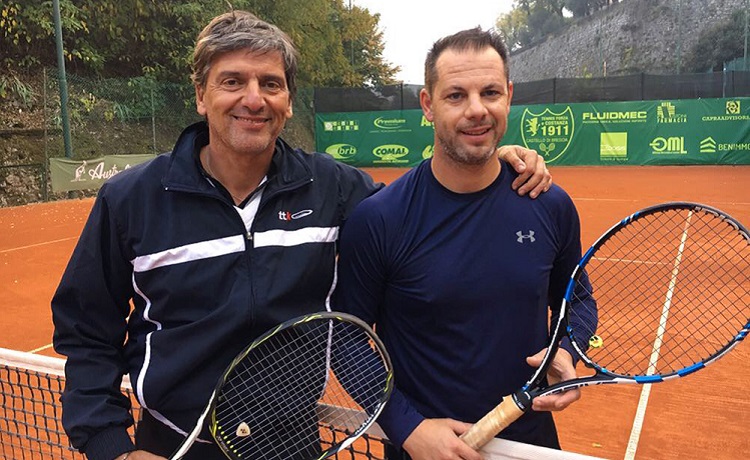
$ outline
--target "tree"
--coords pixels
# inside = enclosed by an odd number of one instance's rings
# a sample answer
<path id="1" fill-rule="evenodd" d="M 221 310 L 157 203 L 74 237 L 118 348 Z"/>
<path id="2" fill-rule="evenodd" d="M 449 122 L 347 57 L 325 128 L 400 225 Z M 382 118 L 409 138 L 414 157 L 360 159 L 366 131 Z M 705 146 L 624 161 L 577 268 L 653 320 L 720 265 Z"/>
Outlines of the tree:
<path id="1" fill-rule="evenodd" d="M 503 37 L 511 51 L 516 51 L 563 29 L 569 23 L 571 14 L 574 18 L 588 16 L 604 8 L 620 2 L 622 0 L 516 0 L 510 12 L 500 16 L 496 22 L 496 28 Z"/>
<path id="2" fill-rule="evenodd" d="M 134 77 L 145 76 L 186 84 L 195 37 L 204 25 L 215 15 L 228 10 L 227 2 L 212 0 L 60 0 L 65 55 L 71 72 L 84 76 L 107 77 Z M 361 8 L 345 8 L 342 0 L 232 0 L 233 8 L 248 10 L 280 27 L 291 36 L 300 52 L 300 85 L 340 86 L 390 83 L 398 69 L 383 60 L 383 35 L 378 30 L 379 17 Z M 56 53 L 50 1 L 34 2 L 11 0 L 0 6 L 0 72 L 16 72 L 56 64 Z"/>
<path id="3" fill-rule="evenodd" d="M 287 0 L 283 2 L 264 0 L 247 1 L 246 8 L 278 26 L 289 34 L 294 41 L 300 53 L 300 81 L 311 86 L 358 86 L 391 83 L 398 69 L 385 62 L 383 56 L 384 45 L 382 32 L 378 30 L 379 15 L 371 15 L 368 10 L 357 7 L 349 8 L 345 6 L 343 0 Z"/>
<path id="4" fill-rule="evenodd" d="M 685 69 L 689 72 L 722 71 L 724 63 L 743 56 L 744 50 L 745 16 L 745 11 L 741 9 L 733 13 L 728 21 L 704 30 L 700 35 L 696 42 L 686 54 L 685 61 Z"/>
<path id="5" fill-rule="evenodd" d="M 574 17 L 582 17 L 591 15 L 602 9 L 614 4 L 618 3 L 622 0 L 565 0 L 565 8 L 571 12 Z"/>
<path id="6" fill-rule="evenodd" d="M 368 10 L 354 6 L 348 10 L 348 24 L 343 28 L 342 39 L 343 48 L 348 54 L 355 78 L 345 83 L 344 86 L 377 86 L 395 83 L 395 74 L 401 69 L 385 61 L 383 55 L 385 45 L 383 33 L 379 28 L 380 14 L 371 15 Z"/>
<path id="7" fill-rule="evenodd" d="M 564 18 L 565 0 L 516 0 L 514 7 L 510 12 L 500 17 L 496 23 L 496 27 L 512 51 L 522 48 L 562 29 L 568 21 Z"/>
<path id="8" fill-rule="evenodd" d="M 508 13 L 501 16 L 496 23 L 496 27 L 510 51 L 515 51 L 527 44 L 527 37 L 529 36 L 528 23 L 528 12 L 521 8 L 514 8 Z"/>
<path id="9" fill-rule="evenodd" d="M 56 61 L 56 53 L 54 35 L 54 25 L 52 18 L 51 2 L 32 2 L 10 1 L 0 7 L 0 70 L 7 72 L 38 65 L 50 65 Z M 60 5 L 63 27 L 72 34 L 85 33 L 88 29 L 88 24 L 82 17 L 81 10 L 69 0 L 61 0 Z M 68 50 L 68 58 L 72 56 Z"/>
<path id="10" fill-rule="evenodd" d="M 563 0 L 538 0 L 533 4 L 528 17 L 528 29 L 530 33 L 529 42 L 539 41 L 549 35 L 553 34 L 564 28 L 566 20 L 563 14 L 564 4 Z"/>

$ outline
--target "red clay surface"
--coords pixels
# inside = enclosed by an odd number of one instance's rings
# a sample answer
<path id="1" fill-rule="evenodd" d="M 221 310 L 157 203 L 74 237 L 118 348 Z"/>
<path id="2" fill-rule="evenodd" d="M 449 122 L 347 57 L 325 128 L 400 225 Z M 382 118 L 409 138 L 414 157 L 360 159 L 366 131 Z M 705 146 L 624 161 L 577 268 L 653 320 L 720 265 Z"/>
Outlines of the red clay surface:
<path id="1" fill-rule="evenodd" d="M 724 460 L 746 458 L 750 455 L 750 394 L 747 383 L 750 372 L 750 344 L 747 340 L 718 362 L 688 378 L 652 386 L 641 434 L 635 455 L 636 459 L 707 459 Z M 0 297 L 0 347 L 54 355 L 50 347 L 52 326 L 49 302 L 79 235 L 94 199 L 84 199 L 0 209 L 0 275 L 4 295 Z M 558 167 L 551 168 L 555 182 L 569 193 L 577 205 L 582 223 L 582 242 L 585 248 L 617 221 L 638 209 L 665 201 L 694 201 L 716 207 L 732 215 L 746 225 L 750 225 L 750 166 L 624 167 Z M 606 458 L 624 458 L 642 387 L 633 385 L 610 385 L 583 389 L 581 400 L 557 417 L 563 449 Z M 403 173 L 404 169 L 369 169 L 376 180 L 388 183 Z"/>

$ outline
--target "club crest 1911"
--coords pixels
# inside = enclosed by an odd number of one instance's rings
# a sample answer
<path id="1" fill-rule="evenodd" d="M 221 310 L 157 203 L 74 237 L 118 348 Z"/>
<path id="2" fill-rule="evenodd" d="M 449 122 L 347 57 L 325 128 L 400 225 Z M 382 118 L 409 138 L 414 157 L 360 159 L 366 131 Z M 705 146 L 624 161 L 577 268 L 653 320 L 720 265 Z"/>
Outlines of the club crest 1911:
<path id="1" fill-rule="evenodd" d="M 531 109 L 526 108 L 521 118 L 521 136 L 526 147 L 535 150 L 542 155 L 547 163 L 553 163 L 565 153 L 570 145 L 575 127 L 572 109 L 568 105 L 564 110 L 558 113 L 546 108 L 540 113 L 534 113 Z"/>

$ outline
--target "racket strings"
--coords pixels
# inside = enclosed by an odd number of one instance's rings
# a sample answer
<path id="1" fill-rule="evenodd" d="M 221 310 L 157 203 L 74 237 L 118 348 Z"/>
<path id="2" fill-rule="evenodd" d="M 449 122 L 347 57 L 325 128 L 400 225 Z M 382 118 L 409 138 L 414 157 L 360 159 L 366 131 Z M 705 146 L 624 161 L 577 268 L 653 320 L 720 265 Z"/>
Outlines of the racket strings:
<path id="1" fill-rule="evenodd" d="M 217 433 L 234 457 L 245 459 L 306 459 L 319 458 L 325 449 L 335 449 L 348 438 L 332 439 L 329 426 L 343 427 L 353 433 L 366 426 L 386 396 L 388 370 L 377 348 L 371 346 L 370 337 L 364 330 L 353 324 L 326 319 L 306 322 L 278 332 L 249 351 L 226 375 L 224 385 L 218 396 L 214 414 Z M 337 409 L 321 411 L 321 402 Z M 318 423 L 322 414 L 328 420 Z"/>
<path id="2" fill-rule="evenodd" d="M 600 367 L 621 375 L 670 375 L 694 364 L 706 362 L 714 357 L 733 341 L 738 331 L 747 326 L 750 306 L 750 245 L 747 239 L 732 223 L 713 213 L 698 209 L 671 209 L 641 216 L 621 227 L 598 247 L 585 267 L 588 278 L 581 276 L 575 290 L 575 301 L 581 303 L 580 293 L 592 293 L 597 300 L 598 325 L 590 321 L 591 312 L 584 307 L 571 308 L 569 330 L 577 344 L 584 344 L 588 357 Z"/>
<path id="3" fill-rule="evenodd" d="M 308 368 L 325 366 L 316 352 L 316 347 L 325 347 L 325 335 L 319 331 L 311 331 L 303 335 L 294 334 L 290 332 L 272 336 L 238 363 L 226 381 L 215 411 L 218 429 L 226 440 L 235 439 L 230 445 L 239 457 L 248 458 L 280 458 L 302 452 L 313 441 L 303 442 L 313 435 L 314 415 L 309 409 L 306 414 L 302 409 L 313 405 L 316 392 L 321 394 L 324 383 L 320 373 L 307 372 L 298 368 L 301 363 L 295 359 L 302 359 Z M 294 350 L 306 350 L 303 354 L 291 355 Z M 276 434 L 278 438 L 269 435 Z"/>

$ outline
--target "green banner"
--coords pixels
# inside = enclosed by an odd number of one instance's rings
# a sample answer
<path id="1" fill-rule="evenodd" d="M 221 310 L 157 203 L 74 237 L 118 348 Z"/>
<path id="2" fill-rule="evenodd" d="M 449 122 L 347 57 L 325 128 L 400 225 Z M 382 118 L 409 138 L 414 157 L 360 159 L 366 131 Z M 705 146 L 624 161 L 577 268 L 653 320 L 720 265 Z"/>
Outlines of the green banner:
<path id="1" fill-rule="evenodd" d="M 415 166 L 423 159 L 432 156 L 433 132 L 432 123 L 424 118 L 421 110 L 408 110 L 364 112 L 330 113 L 316 115 L 316 150 L 330 154 L 339 161 L 358 166 L 405 167 Z"/>
<path id="2" fill-rule="evenodd" d="M 143 162 L 153 159 L 157 155 L 112 155 L 100 158 L 81 160 L 74 160 L 59 158 L 50 158 L 50 167 L 52 187 L 54 192 L 78 190 L 98 189 L 105 181 L 122 171 Z"/>
<path id="3" fill-rule="evenodd" d="M 702 99 L 659 101 L 615 102 L 512 106 L 507 132 L 501 144 L 519 144 L 539 151 L 550 165 L 599 165 L 618 164 L 637 165 L 750 164 L 750 98 Z M 316 114 L 316 147 L 318 151 L 327 152 L 340 161 L 360 167 L 390 166 L 395 167 L 410 167 L 431 156 L 433 147 L 433 129 L 420 110 Z"/>

